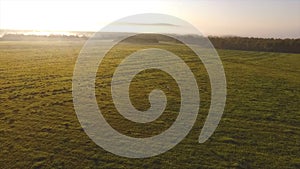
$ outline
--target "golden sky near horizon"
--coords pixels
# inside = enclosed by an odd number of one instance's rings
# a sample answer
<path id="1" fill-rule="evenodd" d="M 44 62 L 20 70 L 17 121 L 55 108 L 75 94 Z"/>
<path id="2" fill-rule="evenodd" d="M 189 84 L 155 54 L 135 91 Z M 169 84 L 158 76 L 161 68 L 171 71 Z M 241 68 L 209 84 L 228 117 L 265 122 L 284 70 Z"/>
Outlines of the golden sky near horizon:
<path id="1" fill-rule="evenodd" d="M 143 13 L 160 13 L 172 15 L 185 20 L 195 26 L 206 35 L 233 35 L 242 36 L 296 38 L 300 38 L 300 1 L 294 0 L 266 0 L 262 1 L 254 0 L 243 1 L 233 0 L 226 1 L 218 0 L 203 0 L 197 1 L 193 0 L 181 1 L 177 0 L 173 1 L 168 0 L 164 1 L 127 0 L 116 0 L 104 1 L 88 0 L 84 1 L 74 0 L 39 0 L 0 0 L 0 29 L 42 30 L 59 31 L 97 31 L 107 24 L 126 16 Z"/>

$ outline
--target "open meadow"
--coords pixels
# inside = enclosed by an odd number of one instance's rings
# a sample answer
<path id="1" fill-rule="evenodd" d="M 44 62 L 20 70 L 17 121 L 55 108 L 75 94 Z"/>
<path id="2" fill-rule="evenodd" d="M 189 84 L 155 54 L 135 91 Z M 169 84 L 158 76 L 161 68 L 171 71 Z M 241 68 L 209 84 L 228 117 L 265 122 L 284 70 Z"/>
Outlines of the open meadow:
<path id="1" fill-rule="evenodd" d="M 70 41 L 0 41 L 0 168 L 148 168 L 300 168 L 300 54 L 262 52 L 230 50 L 217 50 L 223 63 L 227 81 L 227 99 L 224 114 L 216 131 L 208 141 L 202 144 L 198 144 L 198 138 L 210 105 L 210 89 L 208 76 L 203 65 L 196 60 L 189 59 L 189 54 L 185 47 L 179 44 L 174 45 L 162 44 L 163 48 L 179 53 L 187 62 L 199 80 L 201 103 L 198 118 L 193 128 L 186 138 L 171 150 L 155 157 L 143 159 L 132 159 L 120 157 L 110 153 L 95 144 L 84 132 L 78 120 L 73 106 L 72 89 L 72 79 L 75 63 L 81 49 L 85 42 L 84 40 Z M 113 60 L 108 57 L 105 61 L 106 65 L 99 68 L 96 83 L 96 96 L 100 107 L 111 126 L 122 133 L 134 137 L 146 137 L 155 135 L 168 128 L 176 118 L 180 96 L 178 88 L 171 77 L 156 70 L 150 70 L 142 72 L 133 80 L 130 90 L 134 91 L 131 96 L 133 104 L 138 110 L 145 110 L 150 107 L 146 96 L 154 87 L 158 87 L 165 92 L 170 101 L 165 113 L 157 120 L 144 126 L 122 119 L 113 106 L 111 100 L 111 96 L 108 92 L 110 88 L 109 84 L 114 68 L 120 60 Z M 134 46 L 125 43 L 118 46 L 117 50 L 110 54 L 123 56 L 138 49 Z M 148 44 L 143 44 L 138 47 L 143 48 Z"/>

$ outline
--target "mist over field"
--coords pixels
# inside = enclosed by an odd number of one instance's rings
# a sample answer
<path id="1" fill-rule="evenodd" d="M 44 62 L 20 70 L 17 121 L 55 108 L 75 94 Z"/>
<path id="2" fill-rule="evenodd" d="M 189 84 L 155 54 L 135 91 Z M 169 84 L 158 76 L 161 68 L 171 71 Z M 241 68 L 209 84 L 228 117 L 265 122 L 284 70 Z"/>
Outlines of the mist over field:
<path id="1" fill-rule="evenodd" d="M 209 40 L 213 44 L 215 48 L 220 49 L 242 50 L 251 51 L 281 52 L 288 53 L 300 53 L 300 38 L 296 38 L 292 39 L 288 38 L 283 39 L 277 38 L 267 38 L 249 37 L 227 36 L 208 36 Z M 93 39 L 110 40 L 117 38 L 117 39 L 121 39 L 126 37 L 135 35 L 137 33 L 127 32 L 100 32 L 96 34 L 93 32 L 81 32 L 69 31 L 62 32 L 50 31 L 28 31 L 6 30 L 2 30 L 2 36 L 0 37 L 0 41 L 36 41 L 71 40 L 82 40 L 87 41 L 90 37 L 95 36 Z M 170 34 L 184 39 L 193 44 L 201 43 L 205 38 L 204 36 L 200 36 L 192 34 L 188 34 L 184 35 L 180 34 Z M 170 41 L 170 39 L 165 39 L 158 35 L 153 34 L 151 39 L 144 38 L 134 39 L 133 43 L 134 42 L 145 43 L 157 43 L 165 41 Z M 180 41 L 171 41 L 177 43 Z"/>

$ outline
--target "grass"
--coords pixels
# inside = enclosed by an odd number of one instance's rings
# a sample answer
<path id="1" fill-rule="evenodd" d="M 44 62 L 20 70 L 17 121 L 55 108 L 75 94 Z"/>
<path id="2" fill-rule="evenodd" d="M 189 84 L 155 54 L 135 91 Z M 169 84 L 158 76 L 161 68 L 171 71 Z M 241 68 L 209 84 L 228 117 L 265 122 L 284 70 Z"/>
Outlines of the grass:
<path id="1" fill-rule="evenodd" d="M 223 62 L 226 74 L 228 89 L 227 102 L 223 117 L 217 129 L 211 138 L 203 144 L 198 144 L 197 140 L 204 122 L 210 102 L 209 86 L 207 83 L 208 77 L 202 65 L 193 59 L 188 63 L 199 77 L 201 101 L 199 116 L 192 130 L 184 140 L 168 152 L 151 158 L 141 159 L 130 159 L 116 156 L 104 150 L 91 141 L 82 129 L 77 119 L 72 102 L 72 75 L 76 60 L 84 41 L 54 41 L 50 42 L 24 41 L 17 42 L 1 41 L 0 47 L 0 168 L 300 168 L 300 162 L 300 128 L 299 124 L 300 118 L 300 54 L 295 54 L 239 51 L 227 50 L 217 50 Z M 101 67 L 98 72 L 96 86 L 103 89 L 97 91 L 97 100 L 107 119 L 114 128 L 128 135 L 138 137 L 145 137 L 156 134 L 168 128 L 176 117 L 178 92 L 176 85 L 168 75 L 154 70 L 143 72 L 136 77 L 131 87 L 133 92 L 131 96 L 134 105 L 141 110 L 145 110 L 149 105 L 146 98 L 148 91 L 156 85 L 166 92 L 171 104 L 164 115 L 154 122 L 143 127 L 137 124 L 123 119 L 115 112 L 109 99 L 108 85 L 110 75 L 113 69 L 109 69 L 119 61 L 107 59 L 108 67 Z M 128 44 L 121 44 L 115 52 L 121 56 L 146 46 L 133 47 Z M 163 48 L 181 53 L 183 58 L 188 58 L 189 56 L 184 46 L 175 46 L 164 45 Z M 169 78 L 168 83 L 156 77 Z M 173 90 L 168 92 L 167 85 Z M 200 71 L 195 69 L 200 65 Z"/>

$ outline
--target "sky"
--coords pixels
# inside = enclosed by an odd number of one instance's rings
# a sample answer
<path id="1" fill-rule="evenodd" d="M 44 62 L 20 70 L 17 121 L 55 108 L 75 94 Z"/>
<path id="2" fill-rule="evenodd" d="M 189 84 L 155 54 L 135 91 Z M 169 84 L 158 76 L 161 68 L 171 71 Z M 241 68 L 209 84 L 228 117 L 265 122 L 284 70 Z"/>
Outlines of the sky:
<path id="1" fill-rule="evenodd" d="M 61 31 L 97 31 L 106 25 L 119 19 L 130 15 L 146 13 L 159 13 L 171 15 L 182 19 L 193 25 L 205 35 L 228 36 L 239 36 L 277 38 L 300 38 L 300 0 L 172 0 L 150 0 L 60 0 L 0 0 L 0 29 L 28 30 Z"/>

